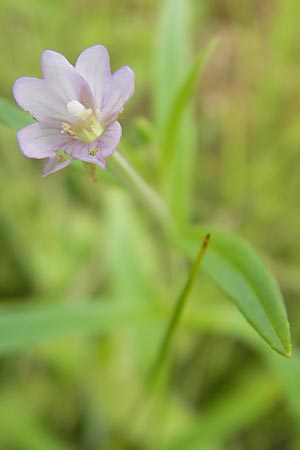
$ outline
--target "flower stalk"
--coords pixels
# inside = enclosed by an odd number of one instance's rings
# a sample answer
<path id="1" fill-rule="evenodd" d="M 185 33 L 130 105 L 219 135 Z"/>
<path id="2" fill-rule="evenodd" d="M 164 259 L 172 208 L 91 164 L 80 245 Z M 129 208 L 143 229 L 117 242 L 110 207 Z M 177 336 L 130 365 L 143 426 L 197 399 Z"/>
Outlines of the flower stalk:
<path id="1" fill-rule="evenodd" d="M 108 165 L 128 188 L 139 198 L 158 220 L 165 229 L 170 229 L 174 228 L 173 221 L 166 205 L 160 197 L 142 178 L 119 152 L 115 151 L 113 155 L 107 160 Z"/>

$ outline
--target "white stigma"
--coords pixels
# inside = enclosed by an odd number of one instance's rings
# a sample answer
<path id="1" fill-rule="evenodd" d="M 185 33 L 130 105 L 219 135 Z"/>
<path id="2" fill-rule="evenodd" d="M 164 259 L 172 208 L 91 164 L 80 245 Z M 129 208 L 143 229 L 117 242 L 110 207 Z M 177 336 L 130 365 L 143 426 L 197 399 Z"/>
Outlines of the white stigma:
<path id="1" fill-rule="evenodd" d="M 75 118 L 84 120 L 92 114 L 92 111 L 89 107 L 88 109 L 83 106 L 80 102 L 76 100 L 71 100 L 73 101 L 68 102 L 67 107 L 68 112 Z"/>

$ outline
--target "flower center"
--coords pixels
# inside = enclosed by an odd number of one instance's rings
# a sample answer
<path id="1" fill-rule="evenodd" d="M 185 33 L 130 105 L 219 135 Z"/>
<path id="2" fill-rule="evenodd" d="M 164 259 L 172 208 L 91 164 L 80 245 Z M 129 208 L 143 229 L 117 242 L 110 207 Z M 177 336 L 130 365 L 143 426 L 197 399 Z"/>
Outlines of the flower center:
<path id="1" fill-rule="evenodd" d="M 96 110 L 95 114 L 90 108 L 85 108 L 85 106 L 76 100 L 71 100 L 73 101 L 68 102 L 67 107 L 69 114 L 73 116 L 78 121 L 76 123 L 71 125 L 67 123 L 63 122 L 62 125 L 62 133 L 67 134 L 72 137 L 80 139 L 88 143 L 92 142 L 100 136 L 104 131 L 104 129 L 100 123 L 99 120 L 100 111 Z"/>

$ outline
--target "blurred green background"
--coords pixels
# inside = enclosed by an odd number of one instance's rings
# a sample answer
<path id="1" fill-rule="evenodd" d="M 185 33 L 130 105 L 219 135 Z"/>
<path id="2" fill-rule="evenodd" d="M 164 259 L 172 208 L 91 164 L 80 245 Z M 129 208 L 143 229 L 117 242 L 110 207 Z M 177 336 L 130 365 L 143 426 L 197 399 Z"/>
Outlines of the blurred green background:
<path id="1" fill-rule="evenodd" d="M 136 72 L 136 92 L 123 117 L 123 151 L 148 181 L 163 194 L 178 222 L 203 222 L 234 231 L 251 241 L 278 278 L 288 308 L 294 347 L 290 361 L 275 354 L 253 331 L 229 300 L 203 275 L 199 276 L 176 340 L 174 354 L 164 383 L 149 408 L 145 377 L 167 318 L 164 311 L 173 301 L 189 273 L 186 259 L 168 245 L 158 225 L 116 180 L 99 172 L 97 185 L 92 183 L 78 164 L 41 180 L 41 162 L 24 158 L 18 149 L 14 131 L 0 124 L 0 285 L 2 324 L 0 328 L 0 450 L 174 450 L 300 450 L 300 378 L 299 327 L 300 157 L 300 4 L 298 0 L 23 0 L 0 0 L 0 96 L 12 101 L 11 87 L 19 76 L 40 76 L 39 61 L 41 52 L 47 48 L 62 52 L 73 64 L 82 49 L 100 42 L 109 49 L 113 71 L 128 63 Z M 172 146 L 177 155 L 177 164 L 167 169 L 161 165 L 161 132 L 173 95 L 202 46 L 214 36 L 220 39 L 199 81 Z M 3 339 L 9 329 L 12 340 Z"/>

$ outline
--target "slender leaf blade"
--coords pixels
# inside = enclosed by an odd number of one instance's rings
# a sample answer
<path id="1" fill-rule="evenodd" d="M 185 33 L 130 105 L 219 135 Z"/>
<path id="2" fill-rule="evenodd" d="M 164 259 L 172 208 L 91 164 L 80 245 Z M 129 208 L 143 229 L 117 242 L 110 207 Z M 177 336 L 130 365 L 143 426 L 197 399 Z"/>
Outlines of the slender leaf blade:
<path id="1" fill-rule="evenodd" d="M 205 68 L 211 55 L 215 49 L 218 43 L 218 39 L 213 39 L 206 44 L 200 51 L 190 69 L 186 74 L 182 82 L 178 88 L 167 118 L 163 136 L 162 151 L 165 162 L 170 163 L 177 138 L 177 133 L 184 114 L 188 106 L 200 76 Z"/>
<path id="2" fill-rule="evenodd" d="M 67 336 L 72 336 L 92 334 L 107 332 L 116 326 L 119 326 L 141 320 L 144 314 L 141 308 L 136 308 L 125 305 L 121 306 L 109 301 L 99 303 L 91 302 L 81 305 L 49 305 L 45 306 L 33 305 L 21 308 L 5 308 L 1 310 L 0 319 L 0 355 L 6 354 L 25 349 L 44 342 L 50 339 L 55 339 Z"/>
<path id="3" fill-rule="evenodd" d="M 155 114 L 156 123 L 160 129 L 162 127 L 170 110 L 175 93 L 183 78 L 185 73 L 185 68 L 188 62 L 189 46 L 189 28 L 191 12 L 190 0 L 163 0 L 162 6 L 157 34 L 157 49 L 154 63 L 156 83 L 154 94 Z"/>
<path id="4" fill-rule="evenodd" d="M 192 5 L 190 0 L 163 0 L 162 5 L 160 25 L 157 35 L 157 49 L 154 62 L 156 77 L 156 83 L 154 94 L 155 115 L 154 120 L 157 128 L 159 147 L 161 185 L 166 199 L 172 213 L 178 222 L 185 223 L 190 214 L 191 206 L 190 200 L 193 187 L 193 166 L 197 128 L 190 107 L 186 109 L 173 138 L 174 146 L 169 150 L 172 155 L 172 164 L 165 164 L 163 149 L 166 129 L 178 90 L 186 76 L 186 72 L 190 61 L 190 34 L 192 11 Z"/>

